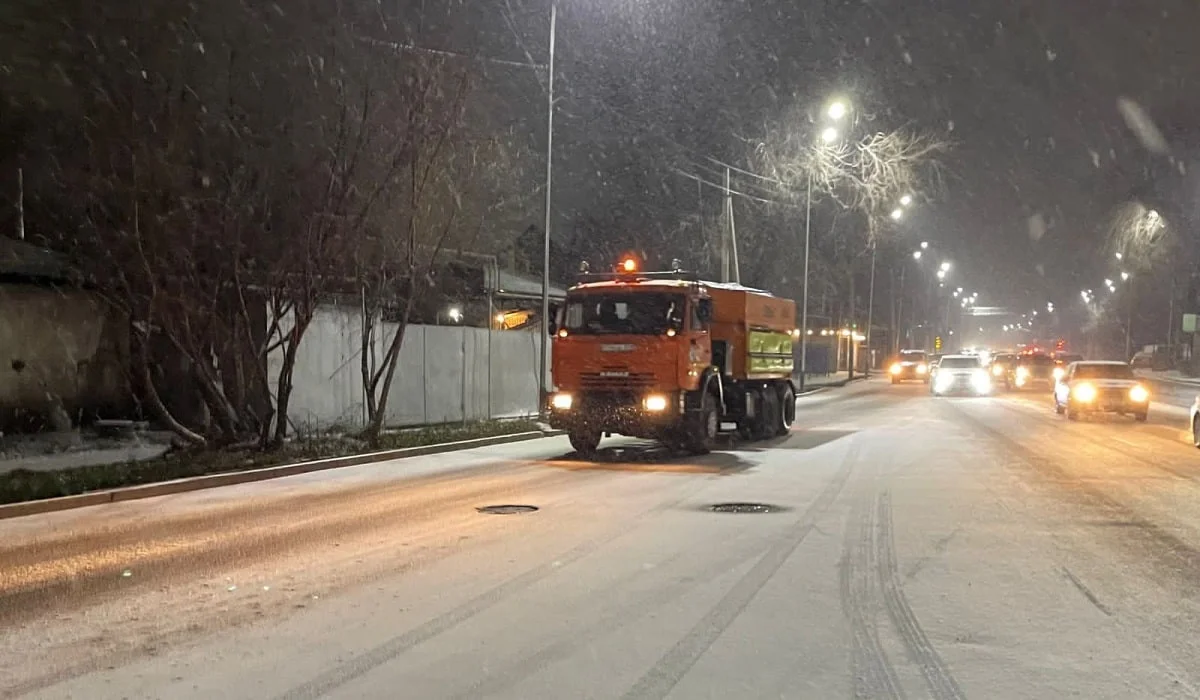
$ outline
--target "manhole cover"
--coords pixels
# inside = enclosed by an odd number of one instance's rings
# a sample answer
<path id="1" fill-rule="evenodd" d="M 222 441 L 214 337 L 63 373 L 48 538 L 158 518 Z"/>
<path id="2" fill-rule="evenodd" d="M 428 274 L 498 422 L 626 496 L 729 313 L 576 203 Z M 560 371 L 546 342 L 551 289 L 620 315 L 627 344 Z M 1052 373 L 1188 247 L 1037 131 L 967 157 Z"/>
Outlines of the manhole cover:
<path id="1" fill-rule="evenodd" d="M 483 507 L 477 507 L 477 512 L 485 514 L 517 514 L 533 512 L 538 510 L 538 507 L 530 505 L 491 505 Z"/>
<path id="2" fill-rule="evenodd" d="M 730 513 L 766 513 L 779 512 L 785 509 L 780 507 L 768 504 L 752 503 L 724 503 L 711 506 L 709 509 L 715 512 Z"/>

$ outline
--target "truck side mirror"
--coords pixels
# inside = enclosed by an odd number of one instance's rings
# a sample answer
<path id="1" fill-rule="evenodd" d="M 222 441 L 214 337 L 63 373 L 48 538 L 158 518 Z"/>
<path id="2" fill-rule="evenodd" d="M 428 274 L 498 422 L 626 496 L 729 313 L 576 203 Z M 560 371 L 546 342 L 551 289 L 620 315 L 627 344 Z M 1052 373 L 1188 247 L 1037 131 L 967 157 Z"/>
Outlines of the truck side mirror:
<path id="1" fill-rule="evenodd" d="M 712 318 L 712 299 L 701 299 L 698 301 L 697 314 L 699 319 L 706 324 L 710 322 Z"/>

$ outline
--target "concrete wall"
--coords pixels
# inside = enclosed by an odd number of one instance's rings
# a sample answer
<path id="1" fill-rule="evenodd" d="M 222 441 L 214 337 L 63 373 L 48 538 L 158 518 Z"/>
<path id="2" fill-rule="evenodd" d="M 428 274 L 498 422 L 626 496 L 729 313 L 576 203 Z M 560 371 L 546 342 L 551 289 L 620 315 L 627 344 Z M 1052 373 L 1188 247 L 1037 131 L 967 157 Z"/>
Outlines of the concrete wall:
<path id="1" fill-rule="evenodd" d="M 53 405 L 60 403 L 73 421 L 80 413 L 115 412 L 126 409 L 130 403 L 127 375 L 128 337 L 125 321 L 107 309 L 97 297 L 83 290 L 19 284 L 0 284 L 0 430 L 5 422 L 20 421 L 19 412 L 45 416 Z"/>
<path id="2" fill-rule="evenodd" d="M 409 325 L 406 330 L 386 410 L 386 424 L 393 427 L 531 414 L 537 412 L 539 332 L 494 330 L 456 326 Z M 357 308 L 326 306 L 317 313 L 299 348 L 294 379 L 295 387 L 289 411 L 290 420 L 301 430 L 352 429 L 362 425 L 366 417 L 363 385 L 360 366 L 362 322 Z M 370 351 L 378 364 L 397 325 L 385 322 L 382 337 L 374 338 Z M 272 378 L 278 370 L 278 352 L 268 362 Z"/>

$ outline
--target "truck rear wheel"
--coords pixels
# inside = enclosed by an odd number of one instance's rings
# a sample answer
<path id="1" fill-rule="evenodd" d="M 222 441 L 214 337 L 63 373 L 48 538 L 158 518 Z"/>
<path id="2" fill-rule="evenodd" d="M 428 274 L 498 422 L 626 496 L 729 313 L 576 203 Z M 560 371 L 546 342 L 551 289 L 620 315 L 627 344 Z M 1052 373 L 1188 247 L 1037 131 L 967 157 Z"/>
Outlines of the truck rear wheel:
<path id="1" fill-rule="evenodd" d="M 568 436 L 571 445 L 580 457 L 589 458 L 595 455 L 601 436 L 600 432 L 591 430 L 581 429 L 569 431 Z"/>
<path id="2" fill-rule="evenodd" d="M 694 454 L 706 454 L 711 451 L 715 442 L 720 425 L 720 418 L 717 408 L 716 397 L 710 392 L 706 391 L 701 395 L 700 410 L 692 416 L 687 429 L 684 443 L 686 450 Z"/>
<path id="3" fill-rule="evenodd" d="M 780 405 L 776 420 L 776 436 L 782 436 L 787 435 L 790 431 L 795 419 L 795 411 L 796 403 L 794 393 L 790 386 L 784 386 L 780 393 Z"/>

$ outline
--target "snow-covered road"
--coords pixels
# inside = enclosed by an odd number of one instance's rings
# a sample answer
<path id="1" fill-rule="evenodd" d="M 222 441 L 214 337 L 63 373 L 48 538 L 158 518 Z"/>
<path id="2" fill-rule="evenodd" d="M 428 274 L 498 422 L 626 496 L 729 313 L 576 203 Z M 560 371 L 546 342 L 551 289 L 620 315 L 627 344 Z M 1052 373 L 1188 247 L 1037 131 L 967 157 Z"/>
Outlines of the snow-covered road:
<path id="1" fill-rule="evenodd" d="M 1068 422 L 1053 414 L 1046 396 L 931 399 L 922 387 L 869 381 L 804 397 L 792 436 L 771 443 L 733 447 L 699 459 L 673 457 L 642 443 L 613 440 L 599 463 L 575 462 L 563 437 L 0 522 L 0 694 L 55 698 L 840 698 L 1182 698 L 1200 695 L 1200 451 L 1184 440 L 1179 412 L 1159 412 L 1145 426 L 1123 419 Z M 714 513 L 721 503 L 767 503 L 770 513 Z M 537 512 L 490 516 L 476 507 L 528 503 Z"/>

